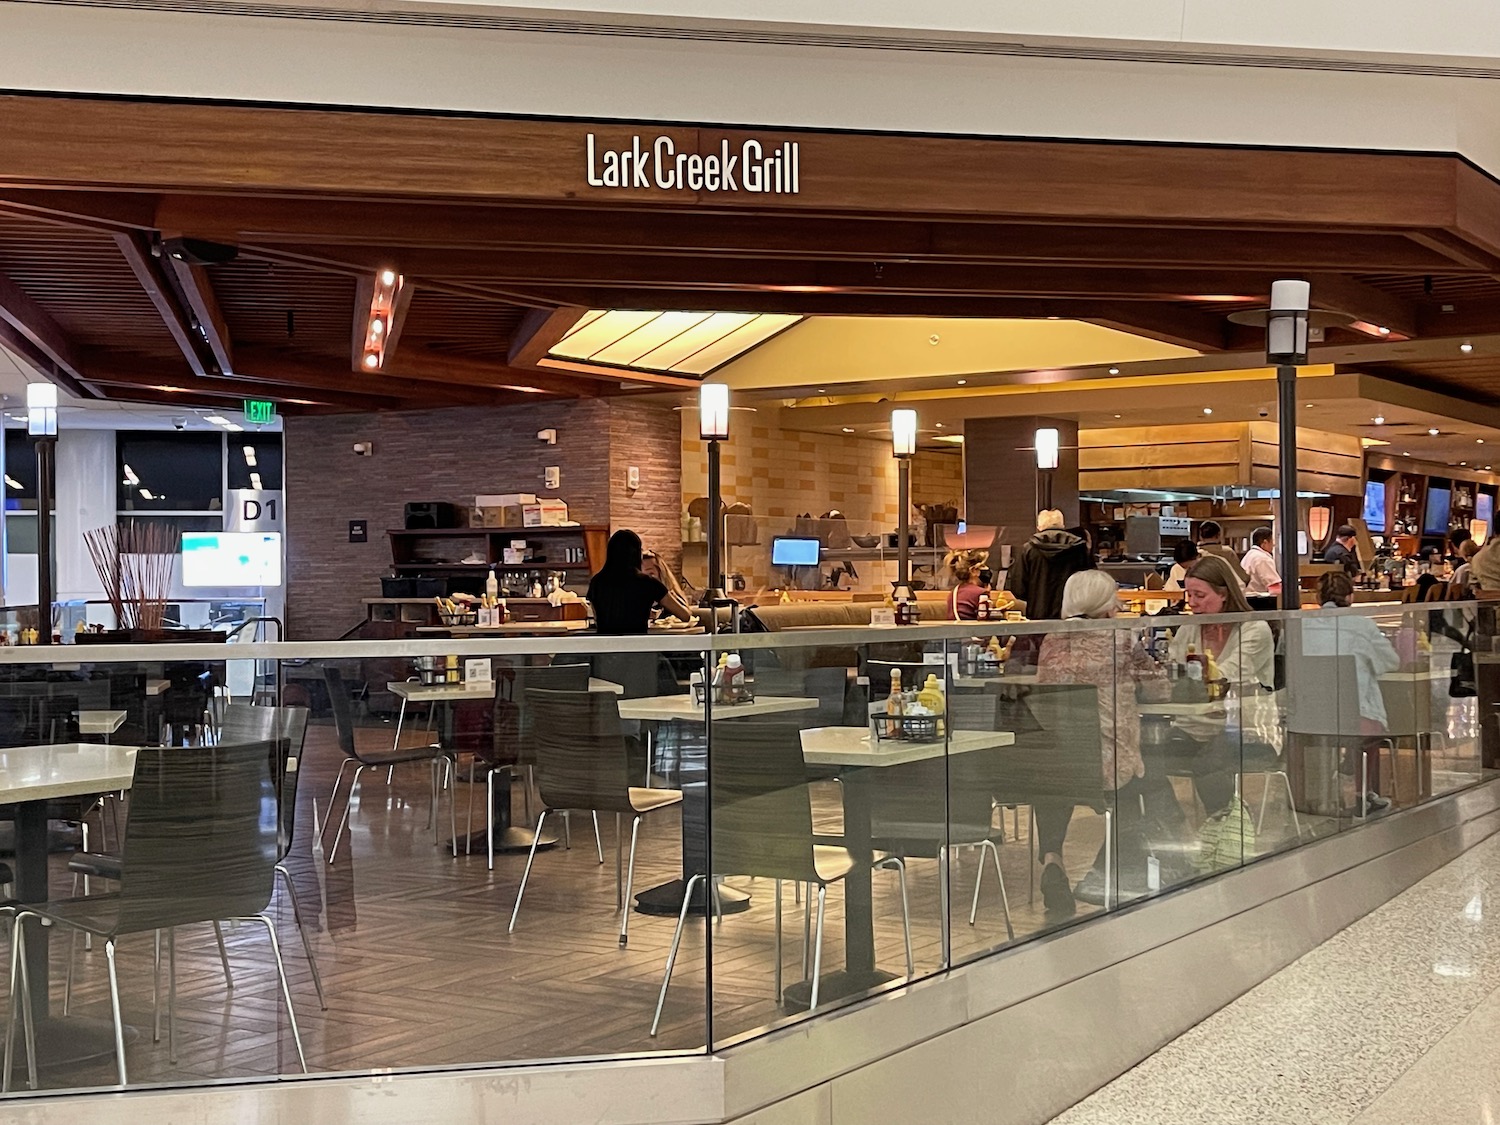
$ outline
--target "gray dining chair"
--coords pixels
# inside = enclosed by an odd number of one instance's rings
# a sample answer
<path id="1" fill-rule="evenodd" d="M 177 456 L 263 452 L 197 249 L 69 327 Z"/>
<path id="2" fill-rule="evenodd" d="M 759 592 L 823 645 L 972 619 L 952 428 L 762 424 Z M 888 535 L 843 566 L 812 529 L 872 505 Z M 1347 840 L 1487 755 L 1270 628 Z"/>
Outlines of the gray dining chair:
<path id="1" fill-rule="evenodd" d="M 275 745 L 262 742 L 189 748 L 142 748 L 136 752 L 129 816 L 124 831 L 120 886 L 116 893 L 27 904 L 17 914 L 11 960 L 11 1006 L 20 998 L 24 1027 L 31 1028 L 30 992 L 18 986 L 18 967 L 25 962 L 26 922 L 30 920 L 92 934 L 105 941 L 119 1085 L 129 1082 L 116 965 L 118 939 L 136 933 L 166 931 L 170 971 L 175 969 L 175 927 L 206 922 L 233 920 L 263 924 L 269 940 L 297 1054 L 304 1073 L 307 1066 L 274 924 L 265 913 L 274 892 L 279 825 L 262 811 L 276 799 L 272 768 Z M 175 972 L 171 972 L 169 994 L 169 1040 L 175 1056 Z M 16 1037 L 7 1036 L 1 1086 L 8 1089 Z M 35 1043 L 29 1031 L 25 1039 L 29 1070 L 35 1063 Z"/>
<path id="2" fill-rule="evenodd" d="M 322 827 L 325 834 L 346 768 L 352 764 L 355 768 L 333 843 L 327 854 L 327 861 L 331 866 L 335 861 L 338 847 L 348 823 L 354 791 L 363 772 L 368 769 L 390 768 L 397 764 L 428 762 L 432 771 L 429 822 L 436 844 L 438 837 L 437 808 L 440 787 L 439 766 L 445 770 L 456 765 L 453 753 L 442 745 L 433 744 L 424 746 L 373 752 L 361 751 L 357 746 L 349 693 L 338 668 L 331 664 L 324 667 L 324 676 L 340 748 L 344 754 L 328 804 L 330 815 Z M 450 825 L 453 855 L 457 856 L 456 806 L 450 799 Z"/>
<path id="3" fill-rule="evenodd" d="M 624 891 L 620 898 L 621 923 L 618 941 L 621 947 L 627 945 L 631 895 L 640 824 L 645 815 L 682 803 L 681 790 L 632 786 L 617 698 L 609 692 L 567 691 L 528 687 L 525 704 L 530 711 L 536 758 L 536 782 L 542 806 L 508 928 L 514 931 L 546 816 L 567 811 L 612 812 L 631 818 L 631 840 Z"/>
<path id="4" fill-rule="evenodd" d="M 709 853 L 710 874 L 696 873 L 689 879 L 670 948 L 650 1033 L 656 1036 L 696 883 L 708 881 L 711 898 L 716 879 L 732 875 L 777 879 L 775 930 L 778 974 L 781 954 L 781 881 L 812 884 L 817 890 L 809 1011 L 816 1009 L 819 1000 L 827 888 L 859 868 L 859 861 L 847 847 L 815 843 L 808 776 L 801 746 L 801 729 L 793 723 L 716 722 L 711 732 L 710 800 L 712 831 Z M 900 856 L 880 856 L 871 866 L 895 868 L 899 876 L 908 978 L 914 971 L 905 865 Z"/>

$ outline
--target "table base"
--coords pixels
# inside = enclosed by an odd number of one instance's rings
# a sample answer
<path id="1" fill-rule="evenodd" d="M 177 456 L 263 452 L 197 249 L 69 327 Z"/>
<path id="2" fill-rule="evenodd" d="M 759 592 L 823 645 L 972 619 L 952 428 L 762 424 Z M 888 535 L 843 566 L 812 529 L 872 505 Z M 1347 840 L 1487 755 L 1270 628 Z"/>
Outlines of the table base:
<path id="1" fill-rule="evenodd" d="M 48 1069 L 70 1066 L 105 1058 L 113 1059 L 115 1051 L 113 1024 L 109 1021 L 82 1017 L 48 1018 L 37 1020 L 35 1031 L 38 1069 Z M 24 1042 L 21 1038 L 20 1018 L 18 1013 L 16 1028 L 18 1036 L 13 1063 L 12 1086 L 20 1089 L 25 1084 L 26 1062 Z M 127 1047 L 139 1040 L 141 1032 L 127 1024 L 124 1028 L 124 1036 Z"/>
<path id="2" fill-rule="evenodd" d="M 680 878 L 639 893 L 635 897 L 635 912 L 649 915 L 678 916 L 681 912 L 686 883 Z M 721 884 L 718 893 L 720 908 L 724 914 L 733 914 L 747 911 L 750 905 L 750 895 Z M 695 886 L 689 908 L 689 914 L 703 915 L 707 908 L 707 895 L 704 881 L 700 880 Z"/>
<path id="3" fill-rule="evenodd" d="M 865 993 L 898 979 L 897 975 L 877 970 L 859 971 L 839 970 L 822 975 L 819 991 L 820 1005 L 828 1001 Z M 783 993 L 783 1007 L 790 1012 L 807 1011 L 810 1005 L 811 981 L 800 981 L 786 988 Z"/>
<path id="4" fill-rule="evenodd" d="M 518 826 L 510 826 L 497 831 L 494 848 L 495 852 L 520 852 L 529 851 L 536 836 L 534 830 Z M 487 851 L 488 833 L 480 831 L 458 839 L 458 856 L 469 854 L 485 855 Z M 545 831 L 536 844 L 538 851 L 556 847 L 560 838 Z M 451 851 L 451 845 L 445 841 L 440 846 Z"/>

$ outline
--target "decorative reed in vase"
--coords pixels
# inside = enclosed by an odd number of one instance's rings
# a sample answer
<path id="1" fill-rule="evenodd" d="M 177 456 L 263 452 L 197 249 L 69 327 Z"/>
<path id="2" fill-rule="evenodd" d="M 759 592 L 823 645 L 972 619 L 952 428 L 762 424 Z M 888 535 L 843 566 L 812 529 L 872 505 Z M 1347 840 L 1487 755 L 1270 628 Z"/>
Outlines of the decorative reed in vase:
<path id="1" fill-rule="evenodd" d="M 137 630 L 148 635 L 161 633 L 180 543 L 180 534 L 177 529 L 161 523 L 131 521 L 89 530 L 84 537 L 94 566 L 120 629 Z"/>

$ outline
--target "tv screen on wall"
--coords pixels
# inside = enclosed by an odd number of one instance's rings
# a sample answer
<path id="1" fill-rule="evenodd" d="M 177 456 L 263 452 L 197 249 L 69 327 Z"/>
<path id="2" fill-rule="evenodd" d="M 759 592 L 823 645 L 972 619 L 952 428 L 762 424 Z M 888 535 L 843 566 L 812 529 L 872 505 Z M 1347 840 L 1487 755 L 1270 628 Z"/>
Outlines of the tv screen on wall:
<path id="1" fill-rule="evenodd" d="M 1422 533 L 1429 536 L 1445 536 L 1449 529 L 1450 505 L 1450 490 L 1445 487 L 1429 487 Z"/>
<path id="2" fill-rule="evenodd" d="M 1366 483 L 1362 513 L 1362 517 L 1369 531 L 1382 534 L 1386 529 L 1386 488 L 1385 483 L 1371 480 Z"/>
<path id="3" fill-rule="evenodd" d="M 1484 524 L 1487 529 L 1491 529 L 1494 509 L 1494 497 L 1487 493 L 1480 492 L 1476 498 L 1476 518 Z"/>

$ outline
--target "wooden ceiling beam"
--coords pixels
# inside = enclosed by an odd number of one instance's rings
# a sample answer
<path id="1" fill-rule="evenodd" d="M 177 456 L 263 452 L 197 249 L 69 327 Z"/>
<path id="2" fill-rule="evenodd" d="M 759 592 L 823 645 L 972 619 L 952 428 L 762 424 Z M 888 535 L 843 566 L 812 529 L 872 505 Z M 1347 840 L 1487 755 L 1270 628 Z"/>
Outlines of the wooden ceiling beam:
<path id="1" fill-rule="evenodd" d="M 133 366 L 121 367 L 102 362 L 91 365 L 90 379 L 96 386 L 135 390 L 145 389 L 165 395 L 201 395 L 239 402 L 248 397 L 269 399 L 279 404 L 310 403 L 366 409 L 392 409 L 401 407 L 406 400 L 384 395 L 335 392 L 302 386 L 284 387 L 262 383 L 248 387 L 240 380 L 225 377 L 184 375 L 174 382 L 164 378 L 159 370 L 140 369 Z"/>
<path id="2" fill-rule="evenodd" d="M 1225 350 L 1230 340 L 1226 332 L 1227 321 L 1222 317 L 1179 305 L 1153 304 L 1142 302 L 1123 302 L 1116 305 L 1099 306 L 1093 314 L 1079 318 L 1096 324 L 1182 347 L 1204 352 L 1215 352 Z"/>
<path id="3" fill-rule="evenodd" d="M 1407 337 L 1418 335 L 1418 319 L 1416 307 L 1412 302 L 1343 275 L 1317 273 L 1309 277 L 1313 307 L 1343 313 L 1376 326 L 1382 326 Z"/>
<path id="4" fill-rule="evenodd" d="M 125 192 L 58 190 L 31 190 L 8 188 L 0 192 L 0 212 L 24 215 L 107 232 L 126 231 L 148 231 L 154 228 L 159 196 L 151 192 Z"/>
<path id="5" fill-rule="evenodd" d="M 1457 338 L 1500 333 L 1500 300 L 1462 300 L 1451 302 L 1452 312 L 1443 312 L 1440 304 L 1425 304 L 1421 307 L 1418 319 L 1419 335 L 1426 338 L 1441 337 Z"/>
<path id="6" fill-rule="evenodd" d="M 214 359 L 220 372 L 227 374 L 233 373 L 234 365 L 230 330 L 222 312 L 208 272 L 203 266 L 181 261 L 168 255 L 164 259 L 174 278 L 185 302 L 192 311 L 194 323 L 189 328 L 195 327 Z"/>
<path id="7" fill-rule="evenodd" d="M 43 360 L 75 382 L 83 381 L 77 348 L 60 326 L 31 296 L 7 275 L 0 273 L 0 320 L 12 330 L 11 341 L 18 347 L 24 347 L 30 358 Z"/>
<path id="8" fill-rule="evenodd" d="M 439 249 L 629 252 L 634 254 L 864 261 L 899 258 L 917 261 L 1042 262 L 1065 260 L 1079 264 L 1181 268 L 1319 269 L 1366 273 L 1468 269 L 1443 248 L 1414 244 L 1403 231 L 1279 230 L 1262 226 L 1181 229 L 1141 226 L 809 216 L 781 213 L 703 214 L 681 209 L 628 210 L 424 203 L 393 206 L 389 201 L 342 200 L 336 208 L 310 199 L 168 195 L 159 205 L 157 223 L 214 240 L 294 251 L 307 245 L 420 247 Z"/>
<path id="9" fill-rule="evenodd" d="M 204 376 L 210 374 L 209 366 L 198 351 L 199 341 L 188 316 L 179 305 L 160 259 L 153 255 L 150 244 L 145 235 L 121 232 L 114 235 L 115 242 L 195 375 Z"/>
<path id="10" fill-rule="evenodd" d="M 508 355 L 509 365 L 519 368 L 529 368 L 546 356 L 588 310 L 577 307 L 566 307 L 550 310 L 528 310 L 512 339 Z"/>

